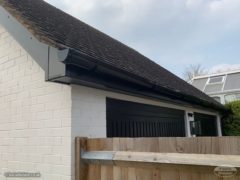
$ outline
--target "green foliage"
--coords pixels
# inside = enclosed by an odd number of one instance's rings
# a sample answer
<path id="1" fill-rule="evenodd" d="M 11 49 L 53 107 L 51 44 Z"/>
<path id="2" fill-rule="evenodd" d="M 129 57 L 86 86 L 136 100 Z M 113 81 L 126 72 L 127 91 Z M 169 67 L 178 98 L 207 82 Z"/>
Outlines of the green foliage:
<path id="1" fill-rule="evenodd" d="M 226 109 L 227 109 L 227 113 L 224 115 L 223 120 L 223 124 L 222 122 L 223 128 L 223 134 L 229 136 L 240 136 L 240 101 L 235 101 L 230 103 L 229 103 L 225 105 Z"/>

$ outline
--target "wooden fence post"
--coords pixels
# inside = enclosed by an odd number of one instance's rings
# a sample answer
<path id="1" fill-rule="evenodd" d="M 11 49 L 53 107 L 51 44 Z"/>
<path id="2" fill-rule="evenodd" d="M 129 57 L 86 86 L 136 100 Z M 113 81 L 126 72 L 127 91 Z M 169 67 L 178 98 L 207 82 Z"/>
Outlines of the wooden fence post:
<path id="1" fill-rule="evenodd" d="M 82 161 L 81 157 L 81 153 L 82 153 L 87 150 L 87 138 L 83 137 L 76 137 L 75 140 L 75 180 L 87 180 L 87 178 L 88 166 Z"/>

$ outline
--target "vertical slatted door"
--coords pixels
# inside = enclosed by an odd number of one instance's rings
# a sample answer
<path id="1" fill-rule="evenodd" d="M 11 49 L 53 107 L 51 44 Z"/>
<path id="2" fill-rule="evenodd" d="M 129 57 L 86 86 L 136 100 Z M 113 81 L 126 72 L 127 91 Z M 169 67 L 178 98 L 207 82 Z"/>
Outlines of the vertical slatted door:
<path id="1" fill-rule="evenodd" d="M 181 137 L 185 136 L 184 111 L 156 106 L 149 105 L 131 102 L 118 100 L 107 98 L 107 136 L 110 137 Z"/>
<path id="2" fill-rule="evenodd" d="M 216 116 L 203 114 L 199 113 L 194 113 L 194 120 L 199 122 L 200 124 L 201 132 L 202 133 L 197 136 L 217 136 L 217 121 Z"/>

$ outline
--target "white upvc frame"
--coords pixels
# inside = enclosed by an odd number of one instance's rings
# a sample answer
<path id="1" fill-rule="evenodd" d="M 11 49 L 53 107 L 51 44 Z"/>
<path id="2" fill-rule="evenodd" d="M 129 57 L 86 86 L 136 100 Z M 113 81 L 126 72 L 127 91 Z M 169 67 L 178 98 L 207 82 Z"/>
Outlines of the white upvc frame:
<path id="1" fill-rule="evenodd" d="M 220 76 L 228 75 L 238 73 L 240 72 L 239 68 L 238 70 L 228 71 L 229 72 L 218 73 L 210 74 L 199 76 L 192 78 L 192 80 L 200 79 L 207 78 L 211 77 Z"/>
<path id="2" fill-rule="evenodd" d="M 217 123 L 217 127 L 218 135 L 220 138 L 222 135 L 221 121 L 220 115 L 217 115 L 217 120 L 216 118 Z"/>
<path id="3" fill-rule="evenodd" d="M 188 114 L 190 112 L 186 111 L 185 112 L 185 129 L 186 137 L 191 137 L 190 124 Z"/>
<path id="4" fill-rule="evenodd" d="M 226 74 L 223 85 L 222 89 L 222 93 L 224 91 L 227 79 L 228 75 L 229 74 Z"/>
<path id="5" fill-rule="evenodd" d="M 225 85 L 226 81 L 226 75 L 222 75 L 222 77 L 223 77 L 221 82 L 211 83 L 209 83 L 210 79 L 215 77 L 208 77 L 207 82 L 206 82 L 202 91 L 205 92 L 207 86 L 210 85 L 215 85 L 222 84 L 223 86 L 221 90 L 222 91 L 212 92 L 214 94 L 215 93 L 219 93 L 223 92 L 223 89 Z M 208 93 L 209 96 L 211 93 Z"/>
<path id="6" fill-rule="evenodd" d="M 223 96 L 225 105 L 226 104 L 232 102 L 232 101 L 226 102 L 226 96 L 233 95 L 237 96 L 240 95 L 240 92 L 234 92 L 236 93 L 232 93 L 224 94 Z M 240 99 L 237 99 L 233 101 L 235 101 Z"/>
<path id="7" fill-rule="evenodd" d="M 190 111 L 185 111 L 185 125 L 186 137 L 195 137 L 195 135 L 192 135 L 191 132 L 190 126 L 190 122 L 193 122 L 194 120 L 194 112 Z M 189 114 L 192 114 L 192 116 L 189 116 Z"/>
<path id="8" fill-rule="evenodd" d="M 213 85 L 220 84 L 224 84 L 224 83 L 226 79 L 226 75 L 223 75 L 219 76 L 209 77 L 206 83 L 206 85 Z M 216 77 L 222 77 L 222 81 L 220 82 L 218 82 L 210 83 L 210 80 L 214 78 L 218 78 Z"/>
<path id="9" fill-rule="evenodd" d="M 194 112 L 190 111 L 185 111 L 185 129 L 186 137 L 196 137 L 196 136 L 191 134 L 190 123 L 190 122 L 194 121 L 194 116 Z M 220 138 L 222 136 L 221 121 L 221 117 L 218 113 L 216 116 L 216 121 L 217 125 L 216 123 L 217 129 L 217 134 Z M 190 114 L 188 113 L 193 114 L 193 116 L 191 117 L 187 114 Z"/>

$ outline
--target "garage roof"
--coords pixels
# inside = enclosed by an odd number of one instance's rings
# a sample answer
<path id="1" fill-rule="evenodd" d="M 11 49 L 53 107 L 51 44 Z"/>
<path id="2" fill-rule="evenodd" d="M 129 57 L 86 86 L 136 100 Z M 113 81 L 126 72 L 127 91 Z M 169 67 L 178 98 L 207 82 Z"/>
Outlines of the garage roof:
<path id="1" fill-rule="evenodd" d="M 2 6 L 20 22 L 40 41 L 57 48 L 62 49 L 68 48 L 81 53 L 90 58 L 95 62 L 108 65 L 108 66 L 126 73 L 130 76 L 137 77 L 143 81 L 152 84 L 153 86 L 162 87 L 174 93 L 190 97 L 199 102 L 203 102 L 214 107 L 221 107 L 221 105 L 214 100 L 191 85 L 187 83 L 164 68 L 149 59 L 133 49 L 127 46 L 103 33 L 79 20 L 47 3 L 42 0 L 0 0 Z M 81 64 L 80 59 L 77 63 Z"/>

